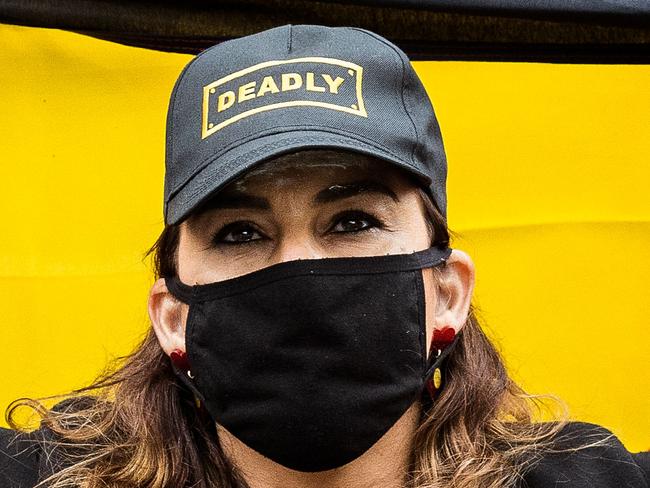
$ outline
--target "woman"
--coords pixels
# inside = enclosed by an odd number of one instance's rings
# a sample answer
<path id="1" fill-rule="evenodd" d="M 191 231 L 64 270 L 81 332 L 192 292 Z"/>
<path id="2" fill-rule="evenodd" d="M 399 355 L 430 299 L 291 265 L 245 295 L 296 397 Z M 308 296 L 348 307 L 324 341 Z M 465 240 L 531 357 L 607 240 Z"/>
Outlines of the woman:
<path id="1" fill-rule="evenodd" d="M 33 407 L 42 417 L 41 428 L 31 433 L 1 432 L 0 478 L 4 486 L 155 487 L 402 487 L 611 486 L 647 487 L 650 468 L 647 454 L 630 454 L 606 428 L 559 419 L 555 422 L 535 422 L 535 398 L 525 394 L 507 375 L 498 353 L 483 333 L 471 307 L 475 271 L 469 255 L 450 248 L 446 217 L 446 161 L 439 128 L 426 93 L 404 54 L 385 39 L 361 29 L 314 26 L 284 26 L 217 45 L 196 57 L 183 71 L 173 91 L 168 115 L 165 187 L 165 229 L 152 249 L 158 278 L 151 289 L 148 306 L 152 327 L 146 339 L 116 370 L 48 411 L 33 400 L 16 403 Z"/>

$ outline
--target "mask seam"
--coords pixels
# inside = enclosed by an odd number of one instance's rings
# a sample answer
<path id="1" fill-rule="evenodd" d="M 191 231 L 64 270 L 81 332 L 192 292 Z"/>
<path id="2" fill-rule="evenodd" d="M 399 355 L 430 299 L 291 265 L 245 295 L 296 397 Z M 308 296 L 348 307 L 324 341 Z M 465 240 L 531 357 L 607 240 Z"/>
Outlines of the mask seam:
<path id="1" fill-rule="evenodd" d="M 252 141 L 256 139 L 275 135 L 279 137 L 288 136 L 278 141 L 268 142 L 261 147 L 257 147 L 242 155 L 230 161 L 220 170 L 225 171 L 231 167 L 236 166 L 240 159 L 249 159 L 269 147 L 282 143 L 277 147 L 282 147 L 295 142 L 294 138 L 300 136 L 303 131 L 317 131 L 328 135 L 321 138 L 321 140 L 340 143 L 340 139 L 333 139 L 331 135 L 347 137 L 354 142 L 360 142 L 372 147 L 372 149 L 383 151 L 392 157 L 403 162 L 403 164 L 416 171 L 420 171 L 414 163 L 394 153 L 394 151 L 380 142 L 344 129 L 322 125 L 291 125 L 280 128 L 274 127 L 260 133 L 239 139 L 230 143 L 216 154 L 213 153 L 203 158 L 189 176 L 185 177 L 174 189 L 170 191 L 166 201 L 170 202 L 178 194 L 194 179 L 214 162 L 219 159 L 226 157 L 229 152 L 241 145 Z"/>
<path id="2" fill-rule="evenodd" d="M 416 271 L 412 271 L 416 274 L 415 289 L 418 305 L 417 309 L 418 311 L 418 331 L 422 361 L 423 374 L 426 374 L 427 366 L 426 335 L 426 305 L 424 285 L 422 273 L 422 269 Z"/>
<path id="3" fill-rule="evenodd" d="M 337 272 L 316 272 L 314 273 L 306 272 L 298 274 L 293 274 L 289 276 L 280 276 L 269 280 L 265 280 L 258 284 L 246 287 L 245 289 L 236 291 L 225 295 L 215 293 L 210 290 L 205 290 L 205 293 L 202 293 L 198 290 L 194 289 L 194 295 L 193 300 L 196 302 L 204 302 L 204 301 L 216 298 L 227 298 L 253 291 L 263 286 L 267 285 L 290 278 L 306 276 L 350 276 L 350 273 L 342 270 Z M 393 270 L 389 271 L 357 272 L 353 273 L 353 276 L 385 274 L 404 272 L 412 272 L 416 270 Z M 431 266 L 436 266 L 443 263 L 441 261 Z M 199 286 L 209 286 L 209 284 L 205 285 L 196 285 Z"/>
<path id="4" fill-rule="evenodd" d="M 264 285 L 274 283 L 280 280 L 303 276 L 326 276 L 367 275 L 414 271 L 426 268 L 439 266 L 447 259 L 451 249 L 447 248 L 442 256 L 433 261 L 428 258 L 414 259 L 405 264 L 397 263 L 395 267 L 388 269 L 371 269 L 376 263 L 367 263 L 365 270 L 363 264 L 358 268 L 349 268 L 324 270 L 309 268 L 293 270 L 293 273 L 281 275 L 277 272 L 268 274 L 257 282 L 252 284 L 241 281 L 228 285 L 239 289 L 226 295 L 219 293 L 218 283 L 225 283 L 229 280 L 198 285 L 188 285 L 181 282 L 177 283 L 184 293 L 190 292 L 191 301 L 205 301 L 205 298 L 234 296 L 243 292 L 252 290 Z M 387 256 L 372 256 L 369 258 L 381 258 Z M 243 275 L 240 277 L 232 278 L 233 281 L 248 275 Z"/>

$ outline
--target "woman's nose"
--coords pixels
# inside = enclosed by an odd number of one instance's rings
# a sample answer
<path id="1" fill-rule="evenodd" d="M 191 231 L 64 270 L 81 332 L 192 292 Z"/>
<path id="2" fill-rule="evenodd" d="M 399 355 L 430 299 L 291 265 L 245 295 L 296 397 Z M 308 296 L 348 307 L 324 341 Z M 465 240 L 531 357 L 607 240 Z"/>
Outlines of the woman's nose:
<path id="1" fill-rule="evenodd" d="M 302 259 L 317 259 L 325 257 L 322 252 L 317 246 L 305 239 L 300 239 L 302 240 L 284 243 L 278 248 L 276 255 L 276 262 L 283 262 Z"/>

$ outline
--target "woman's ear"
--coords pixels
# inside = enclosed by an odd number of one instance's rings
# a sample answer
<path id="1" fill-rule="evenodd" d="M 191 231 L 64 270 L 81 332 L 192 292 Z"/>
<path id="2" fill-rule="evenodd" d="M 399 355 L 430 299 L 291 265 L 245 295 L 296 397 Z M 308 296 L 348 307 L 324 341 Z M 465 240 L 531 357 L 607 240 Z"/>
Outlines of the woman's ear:
<path id="1" fill-rule="evenodd" d="M 449 327 L 457 333 L 462 329 L 469 313 L 469 309 L 474 287 L 474 266 L 472 260 L 465 252 L 454 249 L 447 260 L 444 268 L 434 273 L 433 268 L 423 269 L 423 275 L 425 290 L 426 334 L 427 356 L 429 352 L 434 331 Z"/>
<path id="2" fill-rule="evenodd" d="M 152 286 L 150 290 L 148 302 L 148 312 L 154 330 L 162 349 L 168 356 L 175 348 L 185 352 L 185 327 L 188 310 L 188 305 L 178 300 L 168 291 L 164 279 L 160 277 Z"/>
<path id="3" fill-rule="evenodd" d="M 437 287 L 437 297 L 434 318 L 434 328 L 451 327 L 458 333 L 464 325 L 468 316 L 475 283 L 475 271 L 473 262 L 467 253 L 454 249 L 446 262 L 445 268 L 438 274 Z"/>

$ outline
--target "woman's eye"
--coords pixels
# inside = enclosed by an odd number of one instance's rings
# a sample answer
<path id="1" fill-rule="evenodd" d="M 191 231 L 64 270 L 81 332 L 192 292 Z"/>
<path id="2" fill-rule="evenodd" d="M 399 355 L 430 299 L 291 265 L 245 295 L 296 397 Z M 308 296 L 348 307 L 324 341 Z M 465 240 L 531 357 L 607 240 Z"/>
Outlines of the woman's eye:
<path id="1" fill-rule="evenodd" d="M 342 216 L 340 215 L 335 218 L 335 224 L 331 229 L 332 232 L 357 232 L 367 230 L 373 228 L 382 226 L 379 220 L 363 212 L 355 212 L 351 213 L 348 213 Z"/>
<path id="2" fill-rule="evenodd" d="M 213 244 L 234 244 L 247 243 L 259 240 L 263 238 L 260 232 L 253 226 L 247 223 L 235 223 L 224 226 L 221 230 L 217 232 L 213 238 Z"/>

